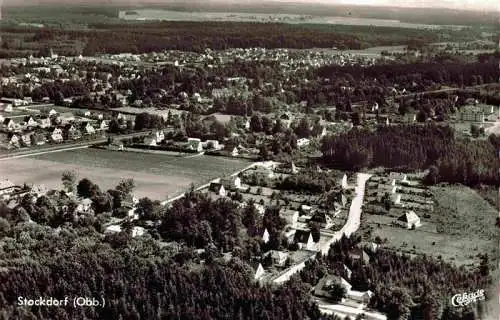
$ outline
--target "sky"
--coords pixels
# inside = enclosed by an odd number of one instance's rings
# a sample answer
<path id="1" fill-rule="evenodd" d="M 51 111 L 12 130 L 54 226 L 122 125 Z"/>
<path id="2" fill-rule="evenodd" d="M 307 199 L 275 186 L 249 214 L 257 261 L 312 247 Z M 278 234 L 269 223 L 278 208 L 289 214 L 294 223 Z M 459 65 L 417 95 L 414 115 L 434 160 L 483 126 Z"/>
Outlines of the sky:
<path id="1" fill-rule="evenodd" d="M 229 2 L 236 1 L 239 3 L 252 3 L 257 4 L 260 2 L 291 2 L 310 3 L 333 4 L 350 5 L 348 4 L 359 5 L 405 7 L 418 7 L 423 8 L 427 7 L 473 10 L 479 10 L 496 11 L 500 12 L 500 0 L 400 0 L 396 1 L 392 0 L 242 0 L 215 0 L 215 2 Z M 115 4 L 124 3 L 131 4 L 145 2 L 168 3 L 174 1 L 168 0 L 82 0 L 3 0 L 4 4 L 33 4 L 56 3 L 89 3 L 96 4 L 117 3 Z M 199 0 L 186 0 L 186 3 L 193 1 L 200 2 Z M 182 1 L 176 0 L 177 4 Z M 0 5 L 3 1 L 0 0 Z"/>

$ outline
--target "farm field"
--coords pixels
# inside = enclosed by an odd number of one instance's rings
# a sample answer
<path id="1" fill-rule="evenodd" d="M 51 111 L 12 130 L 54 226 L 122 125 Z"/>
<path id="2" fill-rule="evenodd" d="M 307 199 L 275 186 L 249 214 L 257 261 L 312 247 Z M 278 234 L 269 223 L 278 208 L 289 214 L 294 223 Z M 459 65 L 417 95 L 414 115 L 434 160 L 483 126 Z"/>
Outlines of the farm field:
<path id="1" fill-rule="evenodd" d="M 146 9 L 141 9 L 130 11 L 119 11 L 119 18 L 126 20 L 155 20 L 178 21 L 228 21 L 245 22 L 249 21 L 260 22 L 304 23 L 313 23 L 360 26 L 369 26 L 392 27 L 419 29 L 427 28 L 438 29 L 444 27 L 452 27 L 450 26 L 441 26 L 428 24 L 412 23 L 402 22 L 398 20 L 380 19 L 345 17 L 336 16 L 324 17 L 317 17 L 305 15 L 289 14 L 265 14 L 232 12 L 185 12 L 168 10 Z M 456 29 L 460 29 L 463 26 L 452 26 Z"/>
<path id="2" fill-rule="evenodd" d="M 122 152 L 94 149 L 81 149 L 77 150 L 53 153 L 18 159 L 6 160 L 2 161 L 0 167 L 0 178 L 10 180 L 18 184 L 26 183 L 31 184 L 44 184 L 51 188 L 61 188 L 60 176 L 64 170 L 74 170 L 80 179 L 85 177 L 96 183 L 104 190 L 114 187 L 122 178 L 134 178 L 136 186 L 135 193 L 138 197 L 149 197 L 155 200 L 164 200 L 187 190 L 191 184 L 199 185 L 218 177 L 230 174 L 249 165 L 247 161 L 216 157 L 204 156 L 185 158 L 176 156 Z"/>
<path id="3" fill-rule="evenodd" d="M 377 236 L 383 240 L 387 238 L 388 242 L 384 245 L 403 252 L 440 256 L 446 261 L 453 262 L 457 265 L 476 265 L 478 261 L 477 253 L 488 253 L 491 261 L 495 261 L 498 256 L 498 243 L 495 226 L 495 219 L 498 214 L 491 205 L 472 189 L 464 186 L 448 186 L 446 187 L 431 187 L 430 189 L 434 196 L 435 202 L 434 212 L 430 213 L 430 218 L 425 218 L 420 214 L 422 226 L 414 230 L 407 230 L 400 227 L 390 226 L 391 218 L 380 216 L 370 216 L 366 218 L 373 227 L 371 236 L 373 241 Z"/>

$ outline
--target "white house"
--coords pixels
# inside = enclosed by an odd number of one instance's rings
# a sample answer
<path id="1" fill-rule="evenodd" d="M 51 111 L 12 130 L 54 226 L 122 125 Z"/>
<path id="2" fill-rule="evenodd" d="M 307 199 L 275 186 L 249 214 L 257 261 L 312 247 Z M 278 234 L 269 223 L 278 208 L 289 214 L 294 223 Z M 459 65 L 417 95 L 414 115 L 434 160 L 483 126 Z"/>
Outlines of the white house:
<path id="1" fill-rule="evenodd" d="M 313 239 L 312 234 L 310 231 L 302 230 L 296 230 L 294 237 L 294 242 L 298 243 L 299 249 L 311 250 L 316 250 L 316 245 Z"/>
<path id="2" fill-rule="evenodd" d="M 301 138 L 297 140 L 297 147 L 301 147 L 306 146 L 310 144 L 310 140 L 306 138 Z"/>
<path id="3" fill-rule="evenodd" d="M 209 189 L 211 191 L 215 193 L 220 196 L 226 196 L 226 191 L 224 187 L 221 183 L 216 183 L 214 182 L 210 184 Z"/>
<path id="4" fill-rule="evenodd" d="M 188 149 L 193 150 L 197 152 L 201 152 L 203 149 L 203 147 L 200 139 L 198 138 L 188 138 L 188 140 L 187 145 Z"/>
<path id="5" fill-rule="evenodd" d="M 220 149 L 220 145 L 218 140 L 207 140 L 204 144 L 206 149 L 213 149 L 218 150 Z"/>
<path id="6" fill-rule="evenodd" d="M 92 206 L 92 200 L 88 198 L 86 198 L 81 201 L 80 202 L 77 207 L 77 212 L 82 213 L 87 213 L 91 212 Z"/>
<path id="7" fill-rule="evenodd" d="M 268 243 L 270 239 L 270 236 L 268 231 L 267 228 L 266 228 L 263 233 L 262 238 L 262 239 L 264 243 Z"/>
<path id="8" fill-rule="evenodd" d="M 400 205 L 401 203 L 401 194 L 395 193 L 391 195 L 391 199 L 392 203 L 396 205 Z"/>
<path id="9" fill-rule="evenodd" d="M 274 265 L 280 266 L 284 266 L 288 257 L 288 253 L 283 251 L 273 250 L 272 250 L 268 252 L 267 251 L 266 256 L 270 256 Z"/>
<path id="10" fill-rule="evenodd" d="M 50 137 L 52 141 L 58 143 L 58 142 L 62 142 L 63 140 L 62 130 L 59 128 L 55 128 L 52 132 Z"/>
<path id="11" fill-rule="evenodd" d="M 255 269 L 254 281 L 255 280 L 260 280 L 265 273 L 264 269 L 261 263 L 259 263 Z"/>
<path id="12" fill-rule="evenodd" d="M 231 156 L 235 157 L 239 155 L 239 152 L 237 147 L 234 147 L 232 151 L 231 152 Z"/>
<path id="13" fill-rule="evenodd" d="M 233 188 L 240 189 L 241 187 L 241 178 L 237 176 L 230 176 L 230 177 L 222 179 L 224 185 L 230 189 L 235 189 Z"/>
<path id="14" fill-rule="evenodd" d="M 413 211 L 408 211 L 402 215 L 397 219 L 397 223 L 408 229 L 416 228 L 421 226 L 421 222 L 420 219 L 417 214 Z"/>
<path id="15" fill-rule="evenodd" d="M 341 184 L 343 189 L 347 189 L 348 187 L 347 176 L 348 175 L 344 174 L 342 180 L 341 179 Z"/>
<path id="16" fill-rule="evenodd" d="M 148 146 L 157 146 L 157 142 L 156 137 L 155 135 L 151 135 L 147 137 L 144 140 L 144 144 Z"/>
<path id="17" fill-rule="evenodd" d="M 164 141 L 165 139 L 164 133 L 163 130 L 155 130 L 154 129 L 153 134 L 156 139 L 156 142 L 159 143 Z"/>

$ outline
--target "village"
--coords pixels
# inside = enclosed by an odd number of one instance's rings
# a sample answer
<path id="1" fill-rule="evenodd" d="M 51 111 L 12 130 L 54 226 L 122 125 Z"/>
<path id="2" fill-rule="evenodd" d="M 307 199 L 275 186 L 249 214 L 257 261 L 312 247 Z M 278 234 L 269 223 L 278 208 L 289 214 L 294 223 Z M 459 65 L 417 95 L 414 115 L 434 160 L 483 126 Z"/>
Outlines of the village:
<path id="1" fill-rule="evenodd" d="M 207 50 L 202 53 L 171 51 L 136 55 L 129 54 L 69 57 L 59 56 L 51 50 L 50 56 L 11 59 L 1 78 L 2 88 L 0 103 L 0 160 L 5 164 L 0 183 L 0 198 L 6 208 L 22 217 L 28 207 L 44 206 L 64 216 L 64 222 L 81 226 L 98 225 L 97 231 L 103 239 L 155 239 L 164 248 L 177 252 L 188 249 L 198 267 L 221 255 L 225 264 L 242 256 L 243 246 L 253 247 L 243 260 L 252 267 L 252 280 L 262 286 L 278 287 L 285 284 L 316 261 L 332 255 L 333 246 L 352 236 L 361 240 L 349 249 L 341 270 L 327 272 L 312 283 L 309 294 L 322 313 L 350 319 L 388 319 L 387 315 L 373 306 L 375 290 L 359 290 L 361 281 L 352 275 L 354 267 L 365 272 L 381 251 L 418 257 L 428 255 L 447 262 L 456 262 L 472 269 L 477 261 L 477 247 L 464 247 L 467 257 L 453 258 L 449 238 L 458 236 L 450 222 L 459 210 L 446 202 L 452 192 L 469 192 L 469 198 L 488 205 L 471 187 L 444 185 L 445 175 L 412 163 L 411 157 L 401 152 L 399 137 L 393 138 L 397 146 L 385 155 L 374 155 L 384 143 L 361 145 L 363 137 L 380 132 L 392 138 L 402 128 L 411 128 L 411 134 L 435 130 L 441 138 L 446 137 L 448 125 L 454 129 L 454 137 L 485 143 L 499 126 L 500 108 L 486 98 L 480 99 L 480 83 L 459 89 L 425 81 L 400 84 L 381 84 L 372 79 L 354 80 L 350 73 L 341 80 L 315 74 L 311 70 L 328 66 L 361 68 L 372 67 L 394 60 L 394 56 L 375 57 L 328 50 L 310 51 L 254 48 L 250 49 Z M 195 206 L 181 202 L 195 193 L 212 203 L 229 203 L 241 217 L 243 226 L 225 247 L 215 248 L 213 241 L 203 246 L 165 239 L 164 214 L 174 206 Z M 39 181 L 6 179 L 27 168 L 11 164 L 19 158 L 31 160 L 42 170 L 64 164 L 63 188 L 45 185 Z M 50 158 L 49 154 L 72 152 L 77 148 L 90 150 L 85 156 L 91 163 L 81 164 L 77 151 L 71 161 Z M 134 174 L 144 169 L 144 178 L 135 186 L 131 176 L 123 176 L 117 186 L 114 170 Z M 36 218 L 39 223 L 63 225 L 44 210 Z M 77 187 L 74 174 L 84 167 L 94 174 L 92 181 L 83 175 Z M 210 167 L 212 161 L 217 169 L 231 162 L 235 166 L 202 175 L 200 167 Z M 439 161 L 434 149 L 426 164 L 457 168 Z M 161 174 L 179 182 L 173 186 L 153 179 Z M 205 219 L 197 232 L 210 234 L 211 226 Z M 126 163 L 131 155 L 136 157 L 129 168 L 119 168 L 118 163 Z M 147 190 L 163 188 L 162 193 L 144 196 Z M 138 197 L 133 188 L 146 186 Z M 438 94 L 433 103 L 424 94 Z M 465 174 L 462 181 L 479 175 Z M 393 160 L 397 165 L 383 166 Z M 167 170 L 157 163 L 171 166 Z"/>

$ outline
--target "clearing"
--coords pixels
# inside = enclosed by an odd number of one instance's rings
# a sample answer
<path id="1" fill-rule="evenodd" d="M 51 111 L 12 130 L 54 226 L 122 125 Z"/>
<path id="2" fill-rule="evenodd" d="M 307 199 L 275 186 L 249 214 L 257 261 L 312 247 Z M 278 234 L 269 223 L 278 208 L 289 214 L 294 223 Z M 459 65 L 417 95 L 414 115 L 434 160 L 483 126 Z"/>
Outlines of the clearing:
<path id="1" fill-rule="evenodd" d="M 167 155 L 112 151 L 89 148 L 45 154 L 26 158 L 7 160 L 2 161 L 0 169 L 0 179 L 8 179 L 17 184 L 44 184 L 50 188 L 61 188 L 61 173 L 66 170 L 74 170 L 80 179 L 85 177 L 96 183 L 104 190 L 114 187 L 122 178 L 133 178 L 136 185 L 135 194 L 139 197 L 149 197 L 154 200 L 163 200 L 188 190 L 191 184 L 200 185 L 218 177 L 228 175 L 249 165 L 248 161 L 209 156 L 203 156 L 188 158 Z"/>

